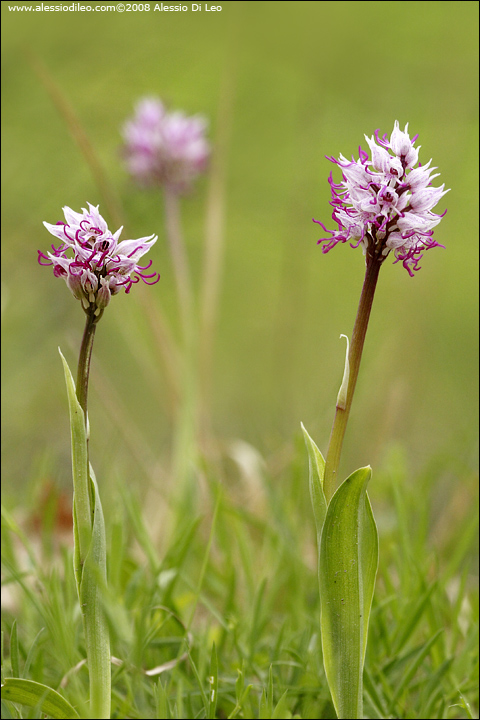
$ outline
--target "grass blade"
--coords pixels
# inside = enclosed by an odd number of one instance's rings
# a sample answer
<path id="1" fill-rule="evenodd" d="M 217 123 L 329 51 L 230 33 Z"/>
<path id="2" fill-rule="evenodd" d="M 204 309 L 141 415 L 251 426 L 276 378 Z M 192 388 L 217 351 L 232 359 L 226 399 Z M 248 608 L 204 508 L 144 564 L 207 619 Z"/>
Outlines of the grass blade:
<path id="1" fill-rule="evenodd" d="M 170 720 L 171 714 L 167 692 L 160 679 L 159 679 L 155 688 L 156 710 L 156 717 L 160 720 Z"/>
<path id="2" fill-rule="evenodd" d="M 393 644 L 393 655 L 398 655 L 408 641 L 420 620 L 426 608 L 432 594 L 437 585 L 434 581 L 419 599 L 412 609 L 408 616 L 403 623 L 398 626 L 399 633 Z"/>
<path id="3" fill-rule="evenodd" d="M 28 55 L 32 68 L 50 97 L 56 109 L 65 122 L 71 135 L 77 144 L 91 172 L 110 215 L 116 226 L 122 225 L 121 214 L 114 194 L 113 185 L 109 182 L 96 152 L 75 112 L 63 93 L 52 77 L 47 68 L 36 54 L 29 50 Z"/>
<path id="4" fill-rule="evenodd" d="M 20 678 L 19 665 L 19 652 L 18 643 L 17 624 L 15 619 L 12 624 L 10 642 L 10 656 L 12 672 L 13 677 Z"/>
<path id="5" fill-rule="evenodd" d="M 218 662 L 215 644 L 213 642 L 211 657 L 209 681 L 210 685 L 209 698 L 209 704 L 207 718 L 213 720 L 216 714 L 218 686 Z"/>
<path id="6" fill-rule="evenodd" d="M 404 674 L 396 688 L 392 701 L 391 712 L 396 701 L 400 696 L 404 689 L 407 687 L 421 663 L 428 653 L 443 631 L 443 629 L 439 629 L 431 639 L 424 644 L 411 664 Z"/>

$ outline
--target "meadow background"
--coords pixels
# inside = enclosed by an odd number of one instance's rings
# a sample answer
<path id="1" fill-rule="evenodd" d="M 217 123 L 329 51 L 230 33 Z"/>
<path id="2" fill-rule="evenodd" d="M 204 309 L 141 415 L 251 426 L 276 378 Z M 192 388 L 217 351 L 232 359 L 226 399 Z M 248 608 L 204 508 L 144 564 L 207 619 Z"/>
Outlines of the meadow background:
<path id="1" fill-rule="evenodd" d="M 345 355 L 339 333 L 351 334 L 365 268 L 361 252 L 342 245 L 325 256 L 316 244 L 321 231 L 312 216 L 331 226 L 327 177 L 333 166 L 323 156 L 351 155 L 377 128 L 390 135 L 395 119 L 419 136 L 420 160 L 437 165 L 450 192 L 438 208 L 449 208 L 434 237 L 446 247 L 426 254 L 415 279 L 389 259 L 382 268 L 342 460 L 343 474 L 368 463 L 374 468 L 370 494 L 379 525 L 381 548 L 394 550 L 403 537 L 406 564 L 418 551 L 429 558 L 429 569 L 449 568 L 444 584 L 462 576 L 472 592 L 477 578 L 475 525 L 478 412 L 478 6 L 477 2 L 222 2 L 222 12 L 153 12 L 104 12 L 12 12 L 8 7 L 35 4 L 2 2 L 3 141 L 2 294 L 2 489 L 5 505 L 22 517 L 33 513 L 46 482 L 70 492 L 70 450 L 66 396 L 58 345 L 74 368 L 84 321 L 79 305 L 50 271 L 37 265 L 37 249 L 46 250 L 51 240 L 41 221 L 57 222 L 64 204 L 78 210 L 88 202 L 99 205 L 112 230 L 124 223 L 126 238 L 158 233 L 159 240 L 150 254 L 162 277 L 156 286 L 115 297 L 99 325 L 94 351 L 89 401 L 91 456 L 107 507 L 118 507 L 118 483 L 124 483 L 145 509 L 159 559 L 175 522 L 169 519 L 169 498 L 176 488 L 169 466 L 174 433 L 175 391 L 164 364 L 159 316 L 164 317 L 178 339 L 179 332 L 173 275 L 163 224 L 163 206 L 159 192 L 139 190 L 128 178 L 120 157 L 121 127 L 141 95 L 159 95 L 170 108 L 206 115 L 214 153 L 210 172 L 182 202 L 184 229 L 197 295 L 202 295 L 205 239 L 214 216 L 223 250 L 210 388 L 205 398 L 212 455 L 202 466 L 202 476 L 224 486 L 231 514 L 253 513 L 257 524 L 242 552 L 251 558 L 252 575 L 243 589 L 248 607 L 261 579 L 273 573 L 279 556 L 265 539 L 265 528 L 275 526 L 301 568 L 285 582 L 292 595 L 270 602 L 281 614 L 298 609 L 295 588 L 303 582 L 315 598 L 315 549 L 301 421 L 325 452 Z M 404 529 L 393 506 L 400 487 L 408 510 Z M 422 535 L 416 550 L 404 544 L 421 523 Z M 78 142 L 85 134 L 94 154 L 89 162 Z M 213 542 L 228 555 L 228 530 Z M 202 517 L 211 518 L 213 509 L 204 501 Z"/>

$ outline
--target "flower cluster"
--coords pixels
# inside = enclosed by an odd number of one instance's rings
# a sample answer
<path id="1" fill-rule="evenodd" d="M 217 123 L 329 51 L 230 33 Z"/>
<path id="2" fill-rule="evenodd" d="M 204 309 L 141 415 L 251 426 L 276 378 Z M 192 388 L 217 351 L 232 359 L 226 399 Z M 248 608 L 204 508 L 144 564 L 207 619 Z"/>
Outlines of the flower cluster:
<path id="1" fill-rule="evenodd" d="M 130 174 L 141 184 L 166 186 L 173 192 L 179 194 L 188 191 L 197 175 L 205 170 L 210 152 L 210 147 L 204 136 L 207 125 L 206 120 L 200 116 L 188 117 L 182 112 L 167 113 L 160 99 L 152 98 L 145 98 L 136 105 L 134 117 L 125 124 L 123 129 L 124 145 L 123 152 Z"/>
<path id="2" fill-rule="evenodd" d="M 341 155 L 339 159 L 327 158 L 342 168 L 343 181 L 335 185 L 331 174 L 329 180 L 332 196 L 330 204 L 334 209 L 332 217 L 338 226 L 338 230 L 328 230 L 322 223 L 315 220 L 331 237 L 319 239 L 318 243 L 326 243 L 321 249 L 325 253 L 339 243 L 350 242 L 353 248 L 362 245 L 364 253 L 382 260 L 393 250 L 396 258 L 395 262 L 401 261 L 411 276 L 420 268 L 419 263 L 424 251 L 440 245 L 433 238 L 433 229 L 445 214 L 437 215 L 431 211 L 445 194 L 444 185 L 436 188 L 431 186 L 431 182 L 439 174 L 431 175 L 436 168 L 430 167 L 431 159 L 426 165 L 417 167 L 419 148 L 413 147 L 418 136 L 410 139 L 407 124 L 404 131 L 400 130 L 397 120 L 389 140 L 387 135 L 379 138 L 377 129 L 374 137 L 365 137 L 371 152 L 371 160 L 366 152 L 359 148 L 359 159 L 350 161 Z"/>
<path id="3" fill-rule="evenodd" d="M 88 210 L 84 209 L 82 213 L 75 212 L 68 207 L 63 208 L 66 222 L 59 222 L 55 225 L 43 222 L 49 232 L 61 241 L 60 247 L 52 246 L 52 252 L 45 253 L 38 251 L 38 260 L 41 265 L 52 266 L 55 277 L 63 277 L 75 298 L 80 300 L 86 313 L 93 313 L 98 319 L 108 304 L 112 295 L 118 293 L 122 286 L 127 294 L 133 285 L 141 279 L 147 284 L 155 284 L 159 279 L 159 273 L 145 274 L 152 264 L 151 259 L 145 267 L 138 264 L 140 259 L 158 239 L 155 235 L 134 240 L 118 241 L 123 227 L 112 234 L 98 208 L 88 203 Z"/>

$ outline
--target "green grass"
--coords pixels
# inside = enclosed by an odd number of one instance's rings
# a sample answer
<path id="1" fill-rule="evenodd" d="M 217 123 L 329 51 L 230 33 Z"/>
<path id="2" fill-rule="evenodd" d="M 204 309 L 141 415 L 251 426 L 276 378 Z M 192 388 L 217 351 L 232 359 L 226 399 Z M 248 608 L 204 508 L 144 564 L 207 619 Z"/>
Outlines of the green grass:
<path id="1" fill-rule="evenodd" d="M 68 468 L 68 429 L 64 422 L 65 398 L 61 371 L 56 371 L 58 345 L 75 356 L 83 323 L 76 304 L 35 260 L 50 241 L 41 221 L 57 222 L 64 204 L 76 209 L 97 202 L 114 230 L 124 222 L 126 236 L 160 235 L 150 255 L 162 278 L 147 296 L 154 311 L 160 307 L 176 337 L 178 332 L 173 275 L 164 229 L 161 197 L 130 184 L 119 157 L 120 129 L 140 95 L 159 94 L 170 108 L 205 114 L 210 122 L 209 134 L 222 167 L 220 207 L 224 248 L 215 342 L 212 425 L 222 444 L 241 437 L 269 456 L 290 441 L 302 421 L 325 450 L 345 354 L 339 333 L 351 334 L 364 272 L 360 253 L 342 245 L 324 257 L 316 244 L 320 231 L 311 218 L 330 222 L 328 175 L 333 168 L 324 155 L 352 154 L 376 128 L 390 133 L 395 119 L 419 135 L 422 163 L 432 158 L 450 192 L 439 210 L 449 209 L 434 237 L 446 247 L 427 253 L 415 280 L 391 261 L 382 268 L 363 358 L 354 412 L 369 417 L 369 432 L 364 434 L 362 422 L 352 423 L 344 453 L 346 475 L 359 465 L 375 464 L 385 442 L 401 441 L 420 465 L 468 433 L 474 438 L 477 419 L 478 242 L 472 218 L 478 214 L 478 4 L 474 2 L 418 2 L 415 6 L 391 2 L 280 2 L 226 2 L 222 13 L 11 13 L 3 2 L 3 218 L 2 264 L 3 336 L 4 490 L 9 497 L 12 477 L 23 488 L 46 446 Z M 105 315 L 96 343 L 91 393 L 91 427 L 100 427 L 122 466 L 137 476 L 137 463 L 164 462 L 171 446 L 171 395 L 155 333 L 138 293 L 116 298 L 115 310 Z M 181 208 L 196 290 L 202 283 L 207 198 L 211 192 L 211 178 L 204 178 Z M 110 190 L 106 193 L 37 74 L 31 53 L 41 62 L 76 115 L 101 165 Z M 141 440 L 133 443 L 117 419 L 122 412 L 140 430 Z M 117 223 L 105 200 L 112 195 L 122 217 Z M 392 68 L 392 33 L 402 41 Z M 95 455 L 109 464 L 103 443 Z M 95 471 L 106 476 L 96 460 Z"/>
<path id="2" fill-rule="evenodd" d="M 208 479 L 198 503 L 203 509 L 186 518 L 182 505 L 162 509 L 159 499 L 157 520 L 168 522 L 169 530 L 156 540 L 146 526 L 141 503 L 121 482 L 117 488 L 119 499 L 115 511 L 108 513 L 110 595 L 106 601 L 112 639 L 112 654 L 122 662 L 112 666 L 113 718 L 275 717 L 335 718 L 323 671 L 319 630 L 314 523 L 308 503 L 307 470 L 304 450 L 299 437 L 289 462 L 277 473 L 267 472 L 255 488 L 257 500 L 252 508 L 244 483 L 219 486 L 213 468 L 205 468 Z M 373 718 L 474 718 L 478 704 L 478 630 L 477 591 L 474 584 L 475 527 L 465 524 L 461 531 L 445 530 L 444 546 L 462 548 L 455 556 L 449 550 L 442 557 L 431 543 L 437 520 L 432 515 L 431 495 L 440 481 L 438 468 L 428 468 L 409 484 L 398 449 L 373 476 L 370 490 L 380 530 L 380 568 L 372 613 L 365 671 L 365 716 Z M 82 627 L 73 579 L 71 547 L 52 548 L 52 532 L 47 519 L 37 535 L 28 541 L 10 518 L 4 524 L 4 588 L 12 595 L 12 607 L 4 613 L 4 675 L 35 680 L 54 687 L 79 709 L 88 694 L 87 670 L 77 666 L 84 656 Z M 37 717 L 19 712 L 6 702 L 3 717 Z M 212 676 L 218 688 L 215 710 L 211 700 Z M 160 675 L 147 676 L 146 671 L 165 665 Z M 451 470 L 443 459 L 443 472 Z M 452 489 L 452 503 L 459 489 Z"/>

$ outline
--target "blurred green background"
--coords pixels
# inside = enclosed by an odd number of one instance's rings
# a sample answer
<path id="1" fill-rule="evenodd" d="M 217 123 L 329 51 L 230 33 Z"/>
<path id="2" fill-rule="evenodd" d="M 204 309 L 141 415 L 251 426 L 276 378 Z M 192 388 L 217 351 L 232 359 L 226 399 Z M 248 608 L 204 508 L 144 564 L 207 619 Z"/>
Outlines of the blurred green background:
<path id="1" fill-rule="evenodd" d="M 434 237 L 446 247 L 427 253 L 415 278 L 389 259 L 382 268 L 343 458 L 345 472 L 367 463 L 381 463 L 387 449 L 398 442 L 405 448 L 412 476 L 432 458 L 446 453 L 459 459 L 459 478 L 475 461 L 477 428 L 478 130 L 478 2 L 419 2 L 222 2 L 222 12 L 155 12 L 150 2 L 150 12 L 14 12 L 8 8 L 36 3 L 1 2 L 3 34 L 3 228 L 2 240 L 3 378 L 3 481 L 7 497 L 21 499 L 20 492 L 35 475 L 51 473 L 70 484 L 69 431 L 63 372 L 57 350 L 59 345 L 74 368 L 84 322 L 80 307 L 58 279 L 37 264 L 37 249 L 47 250 L 51 240 L 41 221 L 60 221 L 64 204 L 78 210 L 89 202 L 97 204 L 115 231 L 105 200 L 73 135 L 37 73 L 40 64 L 74 111 L 101 164 L 129 236 L 160 235 L 151 255 L 163 278 L 148 291 L 152 305 L 162 309 L 178 336 L 174 279 L 163 225 L 163 207 L 159 193 L 137 189 L 128 179 L 119 157 L 120 129 L 140 95 L 157 94 L 172 108 L 209 117 L 211 138 L 221 168 L 215 186 L 205 177 L 182 203 L 186 239 L 197 290 L 202 276 L 207 196 L 224 204 L 224 260 L 215 347 L 211 403 L 213 432 L 223 447 L 240 437 L 268 459 L 286 456 L 302 420 L 322 449 L 326 450 L 346 350 L 339 333 L 351 333 L 365 268 L 361 252 L 342 245 L 325 256 L 316 244 L 320 231 L 312 216 L 331 226 L 327 177 L 333 167 L 323 156 L 356 153 L 365 133 L 391 132 L 395 119 L 419 136 L 421 162 L 431 159 L 451 190 L 437 210 L 449 209 Z M 153 329 L 135 286 L 130 296 L 116 296 L 100 324 L 95 345 L 90 396 L 93 462 L 99 477 L 107 476 L 109 467 L 133 482 L 168 467 L 172 435 L 171 400 Z"/>

